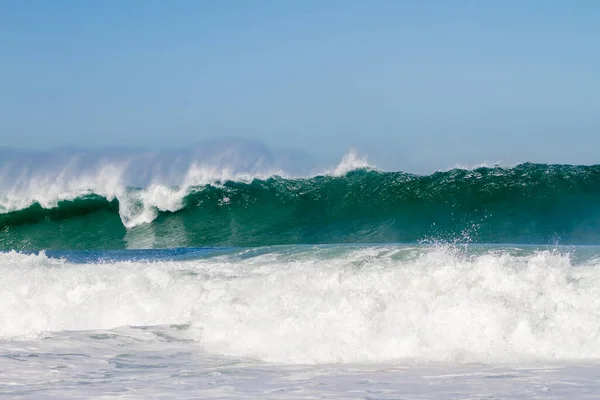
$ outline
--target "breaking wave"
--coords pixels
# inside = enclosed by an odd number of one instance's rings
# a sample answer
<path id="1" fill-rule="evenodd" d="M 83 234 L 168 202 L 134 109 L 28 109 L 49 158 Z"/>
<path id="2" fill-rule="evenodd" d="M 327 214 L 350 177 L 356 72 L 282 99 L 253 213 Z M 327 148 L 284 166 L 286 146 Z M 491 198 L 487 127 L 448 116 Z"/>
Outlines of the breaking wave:
<path id="1" fill-rule="evenodd" d="M 504 243 L 599 244 L 600 237 L 600 166 L 547 165 L 526 163 L 512 167 L 482 167 L 470 170 L 458 169 L 426 175 L 378 171 L 351 152 L 336 169 L 310 177 L 287 177 L 272 173 L 250 175 L 196 166 L 189 168 L 182 185 L 170 186 L 155 183 L 139 188 L 122 186 L 115 166 L 99 170 L 93 179 L 93 185 L 84 179 L 69 181 L 57 188 L 46 182 L 31 180 L 26 188 L 0 196 L 0 249 L 69 249 L 197 247 L 202 246 L 259 246 L 279 244 L 315 243 L 459 241 Z"/>

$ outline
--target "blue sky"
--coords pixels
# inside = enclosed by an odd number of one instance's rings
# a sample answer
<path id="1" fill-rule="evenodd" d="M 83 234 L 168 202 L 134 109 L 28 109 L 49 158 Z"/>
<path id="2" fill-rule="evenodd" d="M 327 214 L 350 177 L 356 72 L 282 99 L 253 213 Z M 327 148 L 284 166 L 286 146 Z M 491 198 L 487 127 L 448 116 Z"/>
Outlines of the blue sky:
<path id="1" fill-rule="evenodd" d="M 170 1 L 84 1 L 0 0 L 0 145 L 44 149 L 60 146 L 149 146 L 155 148 L 185 146 L 197 140 L 233 136 L 256 139 L 275 147 L 293 147 L 335 157 L 354 146 L 382 165 L 395 169 L 420 170 L 483 162 L 519 162 L 600 163 L 600 2 L 592 1 L 363 1 L 188 0 Z"/>

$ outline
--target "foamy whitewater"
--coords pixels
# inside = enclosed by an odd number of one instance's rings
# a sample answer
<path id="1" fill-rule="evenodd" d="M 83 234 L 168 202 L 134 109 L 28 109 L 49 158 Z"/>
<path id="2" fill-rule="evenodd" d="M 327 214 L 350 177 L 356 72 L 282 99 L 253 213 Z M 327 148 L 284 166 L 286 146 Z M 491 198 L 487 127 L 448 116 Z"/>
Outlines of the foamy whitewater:
<path id="1" fill-rule="evenodd" d="M 599 398 L 600 350 L 600 166 L 530 164 L 457 168 L 426 175 L 381 171 L 353 151 L 331 166 L 308 162 L 307 155 L 277 153 L 253 143 L 214 143 L 185 151 L 146 152 L 142 151 L 25 153 L 0 151 L 0 397 L 45 399 L 86 398 L 345 399 L 565 399 Z"/>
<path id="2" fill-rule="evenodd" d="M 57 252 L 27 255 L 11 252 L 0 255 L 0 373 L 1 391 L 7 396 L 45 398 L 94 397 L 100 393 L 110 398 L 309 398 L 577 398 L 596 390 L 600 353 L 600 250 L 595 248 L 557 249 L 386 245 L 382 246 L 291 246 L 251 249 L 211 249 L 123 252 Z"/>

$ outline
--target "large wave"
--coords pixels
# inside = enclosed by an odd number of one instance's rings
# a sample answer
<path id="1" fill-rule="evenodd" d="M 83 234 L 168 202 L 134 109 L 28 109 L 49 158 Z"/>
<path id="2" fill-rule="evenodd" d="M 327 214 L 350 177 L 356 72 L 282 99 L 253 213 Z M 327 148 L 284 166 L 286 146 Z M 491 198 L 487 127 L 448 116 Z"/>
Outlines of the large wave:
<path id="1" fill-rule="evenodd" d="M 109 183 L 114 175 L 101 170 L 95 182 L 109 182 L 104 194 L 88 190 L 44 191 L 48 197 L 5 196 L 3 201 L 4 213 L 0 214 L 1 248 L 9 249 L 44 248 L 115 248 L 224 246 L 249 246 L 298 243 L 383 242 L 410 242 L 440 240 L 498 243 L 559 243 L 600 244 L 600 166 L 583 166 L 524 164 L 513 167 L 483 167 L 472 170 L 456 169 L 422 176 L 398 172 L 376 171 L 351 153 L 335 171 L 308 178 L 293 178 L 267 174 L 263 176 L 229 175 L 225 172 L 190 168 L 184 185 L 172 187 L 156 184 L 143 188 L 127 188 Z"/>

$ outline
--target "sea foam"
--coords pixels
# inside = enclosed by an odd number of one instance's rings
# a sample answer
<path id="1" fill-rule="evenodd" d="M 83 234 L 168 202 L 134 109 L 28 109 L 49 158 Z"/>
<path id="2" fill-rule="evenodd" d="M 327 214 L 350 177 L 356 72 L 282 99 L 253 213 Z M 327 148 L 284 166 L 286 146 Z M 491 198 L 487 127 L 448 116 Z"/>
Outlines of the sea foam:
<path id="1" fill-rule="evenodd" d="M 253 256 L 251 250 L 211 258 L 183 261 L 127 262 L 76 265 L 42 255 L 0 254 L 0 337 L 14 339 L 43 332 L 109 329 L 127 325 L 190 324 L 193 339 L 203 348 L 212 353 L 283 363 L 375 363 L 400 361 L 417 362 L 478 362 L 489 363 L 585 360 L 600 358 L 600 263 L 593 259 L 575 264 L 570 255 L 551 251 L 523 252 L 492 250 L 469 255 L 450 248 L 396 246 L 353 248 L 333 246 L 272 250 Z"/>

